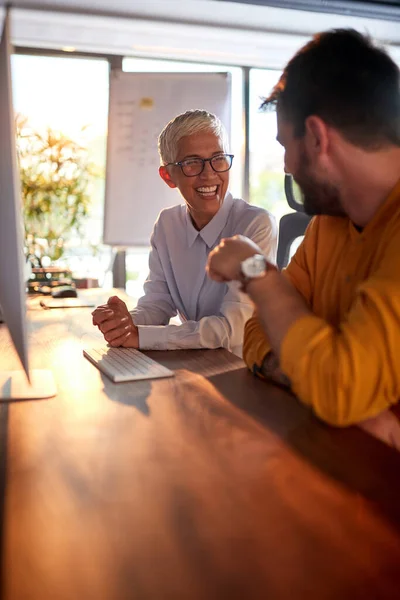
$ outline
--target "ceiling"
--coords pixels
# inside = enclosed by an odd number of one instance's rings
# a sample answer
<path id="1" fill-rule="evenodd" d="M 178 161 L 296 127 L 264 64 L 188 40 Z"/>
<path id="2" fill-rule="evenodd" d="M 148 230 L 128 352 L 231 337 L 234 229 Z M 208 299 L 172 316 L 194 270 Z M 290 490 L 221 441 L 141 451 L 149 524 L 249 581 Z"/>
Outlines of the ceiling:
<path id="1" fill-rule="evenodd" d="M 267 0 L 112 0 L 42 0 L 0 0 L 0 6 L 8 4 L 12 7 L 18 8 L 66 11 L 82 14 L 105 15 L 133 18 L 149 18 L 158 20 L 213 24 L 230 26 L 257 27 L 263 28 L 270 16 L 274 19 L 281 17 L 282 22 L 293 29 L 300 27 L 310 29 L 313 23 L 329 26 L 325 13 L 335 13 L 351 18 L 355 16 L 374 17 L 383 19 L 390 14 L 387 18 L 391 20 L 395 14 L 400 15 L 400 0 L 328 0 Z"/>
<path id="2" fill-rule="evenodd" d="M 400 0 L 296 0 L 216 0 L 222 2 L 229 1 L 235 3 L 277 7 L 301 10 L 349 15 L 383 19 L 391 19 L 400 20 Z"/>
<path id="3" fill-rule="evenodd" d="M 60 49 L 69 45 L 83 52 L 159 57 L 234 65 L 281 68 L 293 54 L 315 32 L 334 27 L 354 27 L 370 34 L 387 45 L 394 58 L 400 63 L 400 27 L 397 21 L 342 14 L 331 14 L 281 7 L 285 2 L 306 4 L 306 0 L 283 0 L 279 1 L 257 0 L 230 1 L 222 0 L 134 0 L 103 0 L 16 0 L 11 3 L 11 32 L 14 45 L 32 48 Z M 280 6 L 257 5 L 251 2 L 275 3 Z M 327 4 L 326 0 L 308 0 L 308 4 L 317 2 Z M 6 5 L 6 0 L 0 0 L 0 7 Z"/>

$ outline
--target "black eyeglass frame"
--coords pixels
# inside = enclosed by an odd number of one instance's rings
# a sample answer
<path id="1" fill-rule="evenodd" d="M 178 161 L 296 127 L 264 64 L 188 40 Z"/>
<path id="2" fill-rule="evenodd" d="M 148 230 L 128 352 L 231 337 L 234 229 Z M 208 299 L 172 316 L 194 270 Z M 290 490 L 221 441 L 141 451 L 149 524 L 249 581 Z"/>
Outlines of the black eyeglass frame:
<path id="1" fill-rule="evenodd" d="M 230 170 L 232 166 L 234 155 L 232 154 L 222 153 L 224 154 L 219 154 L 209 158 L 205 159 L 198 157 L 177 162 L 168 163 L 168 164 L 164 166 L 179 166 L 183 174 L 187 177 L 194 177 L 200 175 L 204 170 L 206 162 L 209 162 L 211 167 L 215 173 L 221 173 L 226 172 Z M 195 160 L 202 161 L 203 165 L 200 172 L 193 175 L 187 175 L 184 171 L 184 163 L 190 160 Z M 230 161 L 230 164 L 228 168 L 223 170 L 219 170 L 215 169 L 211 162 L 215 159 L 223 157 L 229 157 Z"/>

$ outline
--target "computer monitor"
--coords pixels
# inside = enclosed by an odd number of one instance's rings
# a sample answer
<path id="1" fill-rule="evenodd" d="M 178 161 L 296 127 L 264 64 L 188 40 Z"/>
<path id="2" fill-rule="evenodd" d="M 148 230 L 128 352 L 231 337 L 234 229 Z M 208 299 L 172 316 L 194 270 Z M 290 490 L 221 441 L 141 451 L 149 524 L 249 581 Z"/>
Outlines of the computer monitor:
<path id="1" fill-rule="evenodd" d="M 55 396 L 55 385 L 50 371 L 30 371 L 28 361 L 27 327 L 26 314 L 26 288 L 24 278 L 23 227 L 19 171 L 17 167 L 17 159 L 15 133 L 15 123 L 12 98 L 11 71 L 10 11 L 7 10 L 3 26 L 0 30 L 1 37 L 0 48 L 0 302 L 2 317 L 6 324 L 23 367 L 21 371 L 0 371 L 0 401 L 8 400 L 41 398 Z"/>

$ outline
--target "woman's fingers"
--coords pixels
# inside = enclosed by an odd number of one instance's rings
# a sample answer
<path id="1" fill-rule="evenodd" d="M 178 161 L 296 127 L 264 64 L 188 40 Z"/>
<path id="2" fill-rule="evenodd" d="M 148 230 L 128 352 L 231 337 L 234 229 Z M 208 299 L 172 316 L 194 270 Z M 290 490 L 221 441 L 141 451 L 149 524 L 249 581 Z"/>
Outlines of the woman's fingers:
<path id="1" fill-rule="evenodd" d="M 92 312 L 92 319 L 93 325 L 98 325 L 111 318 L 114 316 L 114 311 L 109 309 L 109 307 L 103 308 L 98 307 L 95 311 Z"/>

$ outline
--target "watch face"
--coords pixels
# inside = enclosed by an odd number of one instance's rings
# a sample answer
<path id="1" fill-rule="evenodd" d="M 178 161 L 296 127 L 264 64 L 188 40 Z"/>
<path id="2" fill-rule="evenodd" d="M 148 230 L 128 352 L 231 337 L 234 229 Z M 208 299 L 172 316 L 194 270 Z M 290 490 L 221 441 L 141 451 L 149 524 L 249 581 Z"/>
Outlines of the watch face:
<path id="1" fill-rule="evenodd" d="M 246 278 L 251 278 L 258 277 L 264 274 L 266 270 L 266 261 L 263 255 L 257 254 L 243 261 L 242 266 L 242 271 Z"/>

